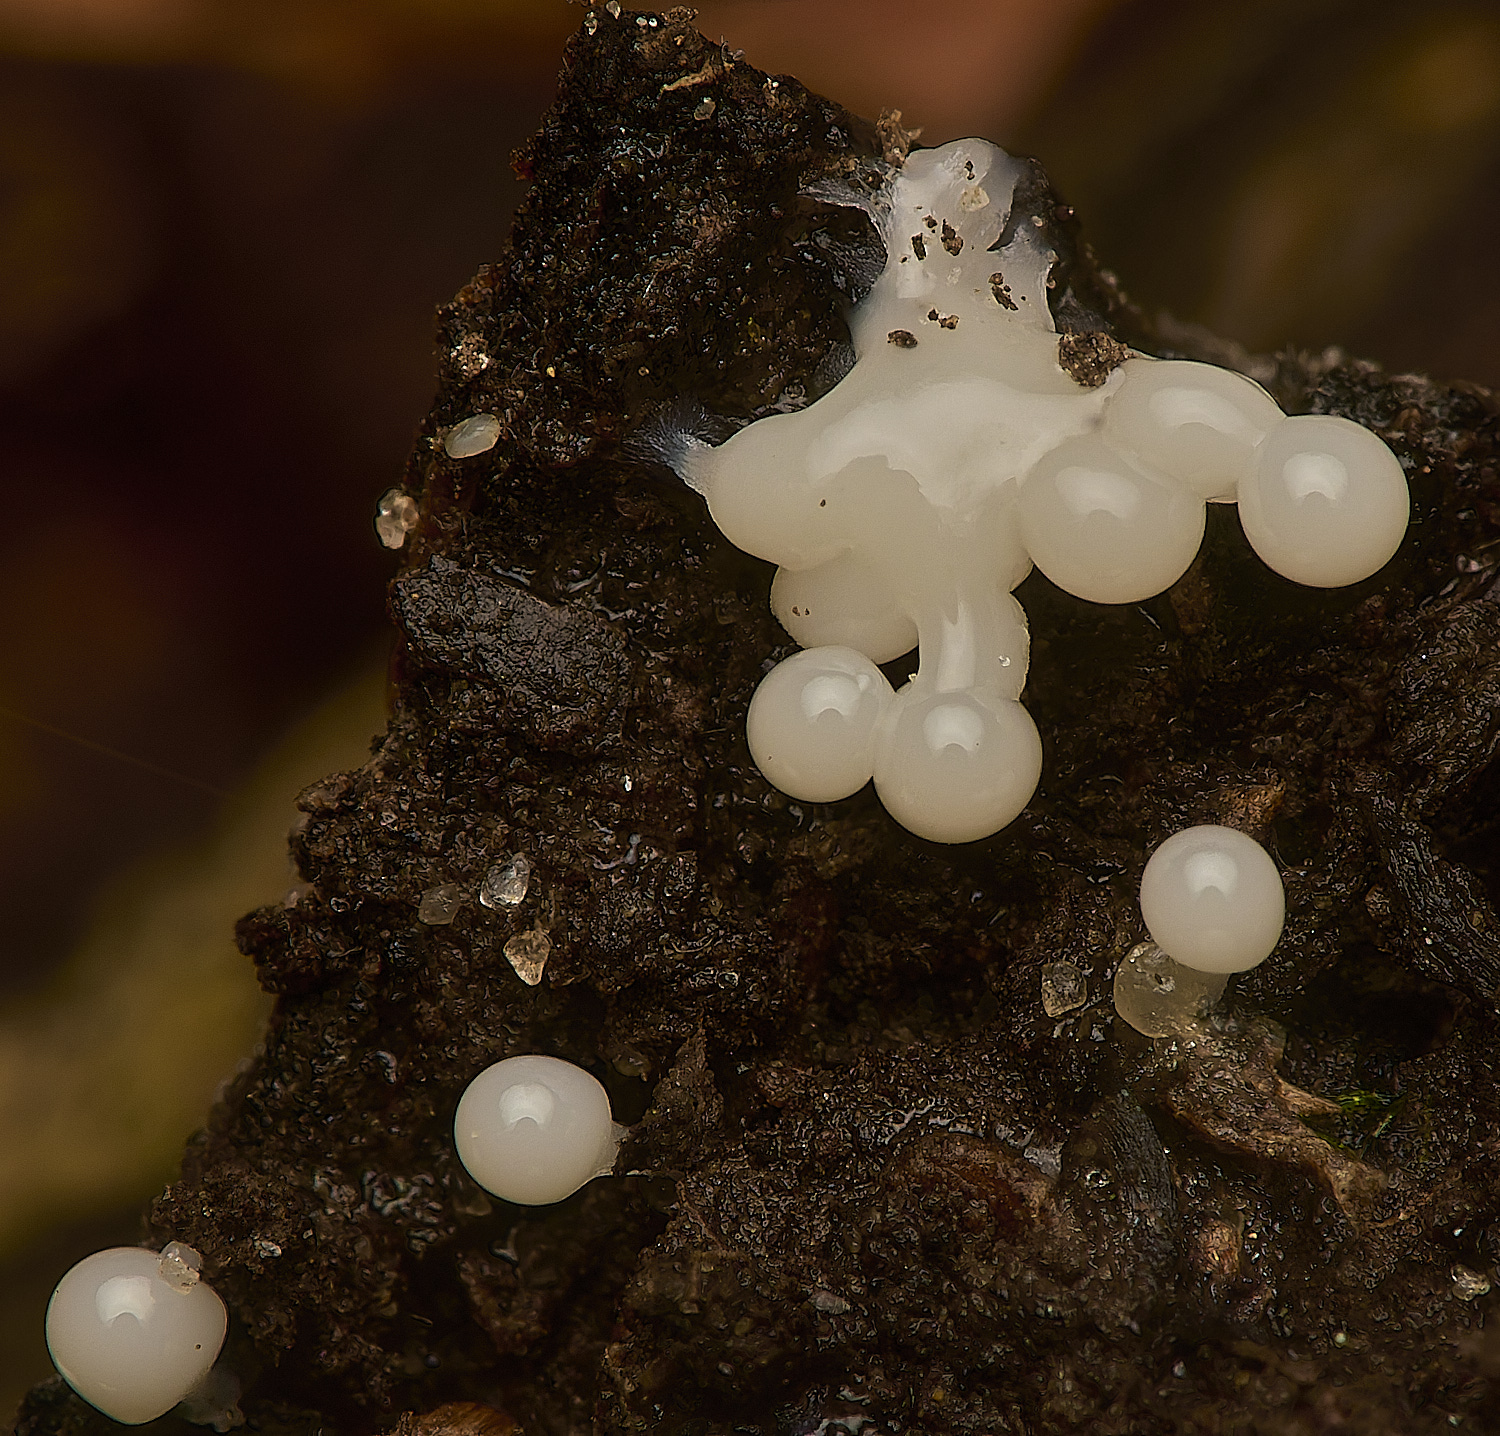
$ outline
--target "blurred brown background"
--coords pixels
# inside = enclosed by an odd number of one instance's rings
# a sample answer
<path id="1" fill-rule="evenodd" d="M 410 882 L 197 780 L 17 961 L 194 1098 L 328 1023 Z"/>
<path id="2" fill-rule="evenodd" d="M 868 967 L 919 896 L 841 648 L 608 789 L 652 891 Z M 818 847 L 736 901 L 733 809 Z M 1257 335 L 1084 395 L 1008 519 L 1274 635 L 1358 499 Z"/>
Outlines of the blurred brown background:
<path id="1" fill-rule="evenodd" d="M 233 915 L 287 883 L 281 846 L 296 786 L 327 768 L 357 763 L 378 721 L 384 579 L 392 564 L 370 527 L 377 496 L 395 481 L 431 388 L 431 311 L 500 246 L 519 190 L 508 161 L 548 101 L 561 46 L 584 12 L 562 0 L 0 0 L 0 1022 L 0 1255 L 0 1413 L 48 1367 L 39 1332 L 47 1291 L 67 1264 L 99 1244 L 134 1241 L 136 1204 L 171 1172 L 175 1151 L 253 1038 L 262 1010 L 228 936 Z M 1136 298 L 1258 348 L 1331 345 L 1443 377 L 1500 382 L 1500 10 L 1491 5 L 1355 0 L 717 0 L 700 8 L 700 29 L 868 115 L 893 105 L 933 143 L 973 132 L 1042 158 L 1100 254 Z"/>

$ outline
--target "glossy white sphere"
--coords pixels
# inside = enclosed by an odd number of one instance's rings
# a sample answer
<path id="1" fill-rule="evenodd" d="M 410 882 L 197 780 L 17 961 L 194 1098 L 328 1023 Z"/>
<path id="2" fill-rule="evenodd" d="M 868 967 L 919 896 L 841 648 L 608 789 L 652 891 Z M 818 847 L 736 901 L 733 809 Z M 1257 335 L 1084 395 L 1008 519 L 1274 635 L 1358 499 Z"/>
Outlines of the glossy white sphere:
<path id="1" fill-rule="evenodd" d="M 1020 489 L 1019 512 L 1023 542 L 1036 564 L 1056 585 L 1081 598 L 1102 603 L 1138 602 L 1168 589 L 1185 571 L 1198 551 L 1205 527 L 1204 502 L 1185 487 L 1139 469 L 1092 435 L 1059 444 L 1033 468 Z"/>
<path id="2" fill-rule="evenodd" d="M 1402 467 L 1390 449 L 1371 431 L 1346 419 L 1321 414 L 1287 418 L 1262 444 L 1253 475 L 1240 485 L 1238 503 L 1242 526 L 1253 548 L 1269 567 L 1293 581 L 1316 587 L 1346 586 L 1373 575 L 1395 554 L 1407 529 L 1410 496 Z"/>
<path id="3" fill-rule="evenodd" d="M 1035 724 L 1019 701 L 971 692 L 925 693 L 914 684 L 897 695 L 877 748 L 875 782 L 878 795 L 891 816 L 916 835 L 940 843 L 964 843 L 989 836 L 1015 819 L 1030 800 L 1040 778 L 1042 751 Z"/>
<path id="4" fill-rule="evenodd" d="M 1233 500 L 1238 485 L 1253 470 L 1257 445 L 1285 418 L 1278 405 L 1260 385 L 1236 372 L 1197 362 L 1134 358 L 1121 365 L 1121 385 L 1105 409 L 1104 430 L 1106 437 L 1139 455 L 1154 468 L 1189 487 L 1200 499 Z"/>
<path id="5" fill-rule="evenodd" d="M 574 1064 L 549 1056 L 527 1055 L 508 1058 L 485 1069 L 469 1084 L 458 1104 L 454 1124 L 455 1145 L 461 1162 L 480 1187 L 505 1200 L 530 1206 L 557 1203 L 612 1167 L 619 1142 L 607 1094 L 598 1080 Z"/>
<path id="6" fill-rule="evenodd" d="M 782 662 L 765 677 L 753 697 L 747 715 L 747 740 L 756 765 L 770 782 L 792 797 L 811 802 L 829 802 L 848 797 L 869 781 L 874 770 L 874 742 L 881 716 L 894 697 L 890 685 L 872 661 L 849 647 L 833 646 L 803 650 Z"/>
<path id="7" fill-rule="evenodd" d="M 771 587 L 771 606 L 777 618 L 796 641 L 805 648 L 841 646 L 856 650 L 878 665 L 910 651 L 917 646 L 917 629 L 912 619 L 897 608 L 895 600 L 872 566 L 853 554 L 848 554 L 809 570 L 779 569 Z"/>
<path id="8" fill-rule="evenodd" d="M 46 1339 L 53 1361 L 66 1381 L 82 1398 L 116 1421 L 132 1425 L 150 1421 L 170 1410 L 201 1382 L 216 1361 L 227 1330 L 227 1310 L 215 1292 L 170 1255 L 174 1244 L 163 1254 L 129 1246 L 97 1252 L 75 1265 L 56 1286 L 46 1313 Z"/>
<path id="9" fill-rule="evenodd" d="M 1154 942 L 1179 964 L 1205 973 L 1234 973 L 1255 967 L 1273 951 L 1282 930 L 1285 912 L 1284 890 L 1276 865 L 1264 848 L 1241 832 L 1214 824 L 1183 829 L 1163 842 L 1150 857 L 1143 872 L 1140 891 L 1141 914 Z"/>

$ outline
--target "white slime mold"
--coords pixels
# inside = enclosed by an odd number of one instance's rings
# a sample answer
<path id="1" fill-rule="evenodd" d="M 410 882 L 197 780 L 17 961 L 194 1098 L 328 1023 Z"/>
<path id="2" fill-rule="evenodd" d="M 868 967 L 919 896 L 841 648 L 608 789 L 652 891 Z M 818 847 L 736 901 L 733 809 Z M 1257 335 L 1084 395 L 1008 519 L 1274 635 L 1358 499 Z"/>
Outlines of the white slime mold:
<path id="1" fill-rule="evenodd" d="M 1283 885 L 1273 859 L 1257 842 L 1237 830 L 1215 825 L 1201 825 L 1178 831 L 1155 848 L 1143 871 L 1139 896 L 1142 916 L 1154 942 L 1176 962 L 1200 972 L 1223 975 L 1248 970 L 1265 960 L 1278 942 L 1286 915 Z"/>
<path id="2" fill-rule="evenodd" d="M 602 1085 L 586 1071 L 561 1059 L 539 1055 L 510 1057 L 485 1069 L 468 1086 L 458 1104 L 454 1125 L 455 1146 L 462 1164 L 480 1186 L 505 1200 L 524 1205 L 545 1205 L 561 1201 L 595 1177 L 611 1172 L 623 1129 L 613 1123 L 608 1097 Z"/>
<path id="3" fill-rule="evenodd" d="M 888 254 L 883 274 L 849 317 L 857 362 L 835 389 L 802 411 L 764 417 L 719 446 L 679 437 L 667 457 L 734 544 L 780 566 L 771 597 L 778 618 L 805 649 L 769 674 L 750 708 L 749 744 L 766 777 L 794 797 L 817 802 L 849 795 L 871 778 L 890 813 L 916 834 L 949 844 L 982 838 L 1009 823 L 1026 806 L 1040 775 L 1040 742 L 1020 699 L 1030 658 L 1026 617 L 1010 593 L 1034 564 L 1063 589 L 1094 602 L 1135 603 L 1170 587 L 1194 559 L 1204 530 L 1204 502 L 1242 499 L 1246 535 L 1270 567 L 1302 584 L 1337 586 L 1371 575 L 1393 555 L 1406 526 L 1407 490 L 1399 463 L 1379 439 L 1357 425 L 1320 415 L 1287 419 L 1267 393 L 1245 377 L 1209 365 L 1132 356 L 1096 388 L 1084 387 L 1059 365 L 1059 338 L 1045 297 L 1053 255 L 1026 216 L 1005 236 L 1020 164 L 987 141 L 967 140 L 912 154 L 873 199 L 855 199 L 879 224 Z M 919 647 L 919 671 L 898 693 L 873 666 Z"/>
<path id="4" fill-rule="evenodd" d="M 124 1424 L 140 1424 L 159 1417 L 195 1392 L 209 1375 L 226 1335 L 227 1316 L 223 1301 L 198 1276 L 199 1254 L 175 1241 L 158 1253 L 134 1247 L 111 1248 L 86 1257 L 66 1273 L 53 1292 L 46 1315 L 46 1338 L 55 1366 L 74 1390 L 103 1413 Z"/>

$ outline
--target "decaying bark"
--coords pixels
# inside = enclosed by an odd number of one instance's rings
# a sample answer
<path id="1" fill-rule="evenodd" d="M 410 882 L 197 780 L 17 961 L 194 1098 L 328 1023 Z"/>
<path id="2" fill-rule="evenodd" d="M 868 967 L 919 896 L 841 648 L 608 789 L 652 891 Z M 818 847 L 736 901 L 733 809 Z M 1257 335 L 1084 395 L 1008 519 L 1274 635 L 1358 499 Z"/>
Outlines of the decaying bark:
<path id="1" fill-rule="evenodd" d="M 533 181 L 508 249 L 444 311 L 442 387 L 406 479 L 422 510 L 391 591 L 400 640 L 390 726 L 367 765 L 307 790 L 294 846 L 306 891 L 244 920 L 240 940 L 279 1003 L 262 1058 L 235 1084 L 150 1214 L 148 1237 L 193 1243 L 234 1316 L 225 1359 L 242 1375 L 245 1413 L 263 1431 L 764 1432 L 1402 1432 L 1492 1428 L 1500 1351 L 1482 1325 L 1500 1239 L 1497 802 L 1500 798 L 1500 504 L 1494 403 L 1486 393 L 1289 353 L 1257 370 L 1285 408 L 1357 418 L 1409 459 L 1415 522 L 1394 563 L 1358 588 L 1314 593 L 1272 576 L 1246 547 L 1232 509 L 1214 505 L 1201 557 L 1168 595 L 1133 607 L 1091 606 L 1030 577 L 1021 593 L 1035 635 L 1028 700 L 1047 753 L 1038 797 L 1000 836 L 958 849 L 924 844 L 892 824 L 869 793 L 827 808 L 788 802 L 759 777 L 743 744 L 744 709 L 767 660 L 790 649 L 766 604 L 771 571 L 723 542 L 695 496 L 631 447 L 632 436 L 684 396 L 735 421 L 810 402 L 842 373 L 843 312 L 879 246 L 864 216 L 803 197 L 810 183 L 866 172 L 893 136 L 703 40 L 688 19 L 596 10 L 568 49 L 559 101 L 518 167 Z M 1110 975 L 1142 933 L 1135 892 L 1146 851 L 1177 825 L 1227 820 L 1266 841 L 1287 873 L 1289 925 L 1275 959 L 1237 984 L 1209 1041 L 1153 1045 L 1113 1020 Z M 525 1050 L 563 1055 L 601 1076 L 630 1134 L 618 1170 L 555 1208 L 517 1209 L 477 1190 L 454 1158 L 449 1123 L 462 1086 L 488 1062 Z M 1018 200 L 1061 254 L 1053 305 L 1061 328 L 1161 352 L 1220 359 L 1208 340 L 1156 331 L 1122 299 L 1037 171 Z M 54 1382 L 28 1398 L 21 1433 L 102 1432 L 110 1425 Z M 534 865 L 529 894 L 514 910 L 476 903 L 484 873 L 517 852 Z M 1063 960 L 1086 974 L 1087 1000 L 1053 1018 L 1041 1006 L 1042 967 Z M 480 411 L 503 421 L 494 450 L 454 461 L 438 436 Z M 523 985 L 504 954 L 508 941 L 541 931 L 551 944 L 542 984 Z M 446 883 L 467 894 L 451 926 L 418 921 L 421 894 Z"/>

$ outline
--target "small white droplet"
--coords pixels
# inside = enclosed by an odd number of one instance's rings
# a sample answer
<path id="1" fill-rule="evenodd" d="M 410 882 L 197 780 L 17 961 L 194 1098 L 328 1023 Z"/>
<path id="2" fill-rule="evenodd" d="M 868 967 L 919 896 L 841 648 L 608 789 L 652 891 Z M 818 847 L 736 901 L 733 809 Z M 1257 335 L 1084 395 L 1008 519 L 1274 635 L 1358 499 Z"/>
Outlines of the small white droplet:
<path id="1" fill-rule="evenodd" d="M 398 486 L 385 491 L 378 502 L 375 528 L 382 544 L 388 548 L 397 549 L 404 544 L 406 536 L 419 523 L 419 513 L 417 503 Z"/>
<path id="2" fill-rule="evenodd" d="M 605 8 L 611 18 L 618 19 L 621 13 L 621 7 L 617 0 L 607 0 Z"/>
<path id="3" fill-rule="evenodd" d="M 814 802 L 831 802 L 850 796 L 870 780 L 874 769 L 874 744 L 881 717 L 892 701 L 891 686 L 877 668 L 859 652 L 841 646 L 831 646 L 804 650 L 781 663 L 763 680 L 752 699 L 747 720 L 747 740 L 758 767 L 775 785 L 794 798 Z"/>
<path id="4" fill-rule="evenodd" d="M 482 413 L 467 418 L 451 428 L 444 437 L 444 448 L 449 457 L 457 459 L 472 457 L 492 449 L 497 443 L 501 428 L 499 419 L 492 413 Z"/>
<path id="5" fill-rule="evenodd" d="M 497 864 L 486 874 L 479 892 L 480 903 L 490 908 L 516 907 L 526 898 L 532 871 L 531 863 L 525 855 L 518 854 L 506 863 Z"/>
<path id="6" fill-rule="evenodd" d="M 591 12 L 586 15 L 584 23 L 584 28 L 586 33 L 591 36 L 596 33 L 598 23 L 595 15 Z"/>
<path id="7" fill-rule="evenodd" d="M 456 884 L 448 883 L 436 886 L 424 892 L 420 900 L 417 914 L 419 921 L 434 926 L 450 924 L 454 920 L 462 900 L 462 888 Z"/>

